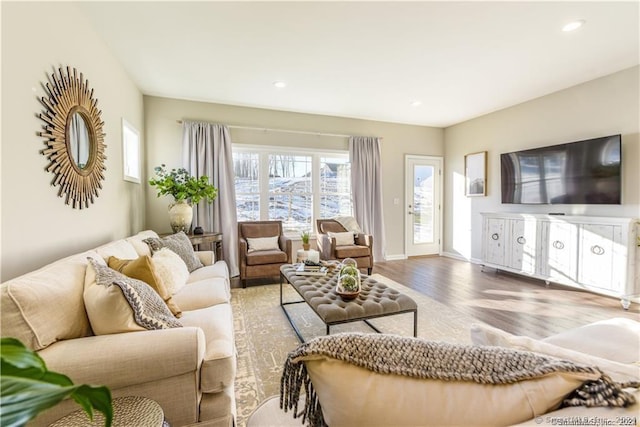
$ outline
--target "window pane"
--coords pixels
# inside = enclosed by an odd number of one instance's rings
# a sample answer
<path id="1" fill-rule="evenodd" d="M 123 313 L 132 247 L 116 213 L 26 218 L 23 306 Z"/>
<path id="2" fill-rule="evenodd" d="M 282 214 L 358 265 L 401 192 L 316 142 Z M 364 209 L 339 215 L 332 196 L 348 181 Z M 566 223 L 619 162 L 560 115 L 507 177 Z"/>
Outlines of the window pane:
<path id="1" fill-rule="evenodd" d="M 237 206 L 237 221 L 256 221 L 260 219 L 260 212 L 259 195 L 236 194 Z"/>
<path id="2" fill-rule="evenodd" d="M 298 192 L 311 193 L 312 189 L 311 182 L 312 156 L 279 155 L 269 155 L 269 192 L 289 193 Z"/>
<path id="3" fill-rule="evenodd" d="M 235 152 L 233 154 L 235 181 L 237 216 L 238 221 L 254 221 L 260 219 L 259 171 L 259 153 Z"/>
<path id="4" fill-rule="evenodd" d="M 269 220 L 281 220 L 283 223 L 283 228 L 285 232 L 291 231 L 300 232 L 304 230 L 311 230 L 312 197 L 309 195 L 303 195 L 289 194 L 287 195 L 270 195 L 269 200 Z"/>
<path id="5" fill-rule="evenodd" d="M 323 218 L 330 218 L 336 216 L 352 216 L 350 164 L 346 156 L 339 157 L 324 157 L 320 159 L 320 216 Z"/>
<path id="6" fill-rule="evenodd" d="M 259 193 L 259 157 L 258 153 L 233 152 L 233 155 L 236 193 Z"/>

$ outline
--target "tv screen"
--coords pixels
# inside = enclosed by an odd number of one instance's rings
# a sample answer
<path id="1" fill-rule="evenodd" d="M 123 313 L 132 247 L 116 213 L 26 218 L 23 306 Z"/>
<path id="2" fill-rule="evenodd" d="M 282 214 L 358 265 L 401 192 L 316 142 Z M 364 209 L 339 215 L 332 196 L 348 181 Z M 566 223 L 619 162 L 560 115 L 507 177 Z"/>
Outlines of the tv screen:
<path id="1" fill-rule="evenodd" d="M 621 134 L 604 137 L 509 153 L 501 153 L 501 175 L 502 203 L 511 204 L 621 204 Z"/>

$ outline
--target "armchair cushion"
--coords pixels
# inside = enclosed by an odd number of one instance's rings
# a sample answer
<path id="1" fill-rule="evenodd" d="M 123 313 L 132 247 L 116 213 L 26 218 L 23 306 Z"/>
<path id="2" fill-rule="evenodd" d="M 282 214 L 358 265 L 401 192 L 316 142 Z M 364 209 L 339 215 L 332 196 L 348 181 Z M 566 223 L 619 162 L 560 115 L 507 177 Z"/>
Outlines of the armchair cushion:
<path id="1" fill-rule="evenodd" d="M 248 237 L 246 238 L 248 245 L 248 254 L 256 251 L 273 250 L 279 250 L 279 236 L 275 235 L 277 236 L 269 237 L 252 238 Z"/>
<path id="2" fill-rule="evenodd" d="M 281 263 L 286 263 L 288 259 L 287 254 L 281 250 L 277 249 L 278 250 L 265 250 L 248 253 L 246 257 L 246 261 L 247 265 L 259 265 Z"/>
<path id="3" fill-rule="evenodd" d="M 348 245 L 350 246 L 336 246 L 335 250 L 335 254 L 338 259 L 351 258 L 366 257 L 370 255 L 370 247 L 365 246 Z"/>

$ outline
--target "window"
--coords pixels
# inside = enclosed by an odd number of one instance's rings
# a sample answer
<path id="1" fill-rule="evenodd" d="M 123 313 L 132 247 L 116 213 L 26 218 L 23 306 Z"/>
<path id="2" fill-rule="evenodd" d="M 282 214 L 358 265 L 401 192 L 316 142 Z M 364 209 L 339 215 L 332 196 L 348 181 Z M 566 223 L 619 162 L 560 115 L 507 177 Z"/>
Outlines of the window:
<path id="1" fill-rule="evenodd" d="M 350 184 L 350 165 L 347 152 L 334 152 L 320 153 L 302 149 L 291 150 L 278 147 L 256 146 L 236 146 L 233 150 L 238 221 L 267 220 L 281 220 L 285 232 L 294 235 L 306 230 L 313 230 L 315 218 L 327 218 L 339 215 L 347 216 L 352 214 L 352 208 Z"/>
<path id="2" fill-rule="evenodd" d="M 254 221 L 260 219 L 260 191 L 258 175 L 259 167 L 259 158 L 257 153 L 243 152 L 234 152 L 233 155 L 235 179 L 235 185 L 238 221 Z"/>
<path id="3" fill-rule="evenodd" d="M 123 176 L 124 180 L 137 183 L 141 183 L 140 151 L 140 138 L 139 133 L 136 128 L 129 124 L 126 120 L 122 119 L 123 154 Z"/>

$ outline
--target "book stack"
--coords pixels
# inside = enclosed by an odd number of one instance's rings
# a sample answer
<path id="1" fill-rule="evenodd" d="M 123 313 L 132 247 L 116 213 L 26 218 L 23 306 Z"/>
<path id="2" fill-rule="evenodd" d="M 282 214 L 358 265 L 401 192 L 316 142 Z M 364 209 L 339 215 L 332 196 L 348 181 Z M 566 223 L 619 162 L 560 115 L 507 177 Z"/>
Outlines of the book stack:
<path id="1" fill-rule="evenodd" d="M 327 268 L 323 266 L 314 264 L 306 263 L 302 263 L 298 265 L 296 272 L 297 275 L 310 276 L 324 276 L 327 272 Z"/>

